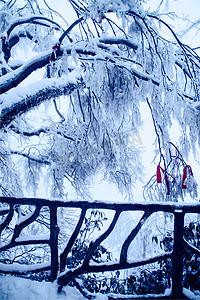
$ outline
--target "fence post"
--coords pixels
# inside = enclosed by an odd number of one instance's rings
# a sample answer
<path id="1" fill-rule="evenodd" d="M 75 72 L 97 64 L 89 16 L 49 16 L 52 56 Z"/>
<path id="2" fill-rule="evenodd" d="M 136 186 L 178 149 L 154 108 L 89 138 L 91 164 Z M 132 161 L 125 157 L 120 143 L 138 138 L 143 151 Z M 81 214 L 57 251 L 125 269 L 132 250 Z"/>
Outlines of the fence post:
<path id="1" fill-rule="evenodd" d="M 50 240 L 51 258 L 51 279 L 52 283 L 57 277 L 58 269 L 58 239 L 59 229 L 57 223 L 57 207 L 51 206 L 50 207 Z"/>
<path id="2" fill-rule="evenodd" d="M 182 299 L 183 281 L 183 243 L 184 223 L 184 214 L 182 210 L 176 210 L 174 213 L 174 242 L 172 258 L 172 299 Z"/>

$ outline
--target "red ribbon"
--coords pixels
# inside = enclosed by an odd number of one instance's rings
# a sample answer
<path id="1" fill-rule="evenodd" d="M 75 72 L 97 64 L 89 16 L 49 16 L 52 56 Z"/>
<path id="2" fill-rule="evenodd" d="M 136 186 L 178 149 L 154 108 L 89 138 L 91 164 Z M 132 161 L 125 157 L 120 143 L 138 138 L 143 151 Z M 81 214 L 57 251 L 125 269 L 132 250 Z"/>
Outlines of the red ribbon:
<path id="1" fill-rule="evenodd" d="M 159 164 L 157 167 L 157 183 L 161 183 L 162 182 L 161 175 L 161 171 L 162 171 L 164 175 L 164 170 L 163 169 Z"/>
<path id="2" fill-rule="evenodd" d="M 104 12 L 98 11 L 98 18 L 97 22 L 100 24 L 101 24 L 103 19 L 105 19 L 105 15 L 102 13 Z M 93 18 L 92 17 L 92 21 L 94 22 L 97 20 Z"/>
<path id="3" fill-rule="evenodd" d="M 168 283 L 168 287 L 171 288 L 171 278 L 169 278 L 167 279 Z"/>
<path id="4" fill-rule="evenodd" d="M 3 42 L 7 41 L 6 40 L 6 36 L 1 36 L 2 43 Z"/>
<path id="5" fill-rule="evenodd" d="M 60 44 L 58 43 L 56 44 L 52 47 L 53 51 L 51 54 L 49 61 L 50 59 L 50 62 L 55 61 L 56 57 L 56 50 L 59 50 L 60 48 Z"/>
<path id="6" fill-rule="evenodd" d="M 189 171 L 189 173 L 192 177 L 193 175 L 192 169 L 190 165 L 186 165 L 183 172 L 182 184 L 182 188 L 185 189 L 186 189 L 186 184 L 185 186 L 184 182 L 187 177 L 187 171 Z"/>
<path id="7" fill-rule="evenodd" d="M 51 48 L 55 51 L 56 50 L 58 50 L 60 49 L 60 44 L 58 43 L 56 44 Z"/>
<path id="8" fill-rule="evenodd" d="M 164 175 L 165 182 L 167 189 L 167 195 L 171 194 L 170 193 L 170 184 L 169 179 L 164 169 L 159 165 L 157 167 L 157 183 L 161 183 L 162 181 L 161 174 L 161 170 Z"/>

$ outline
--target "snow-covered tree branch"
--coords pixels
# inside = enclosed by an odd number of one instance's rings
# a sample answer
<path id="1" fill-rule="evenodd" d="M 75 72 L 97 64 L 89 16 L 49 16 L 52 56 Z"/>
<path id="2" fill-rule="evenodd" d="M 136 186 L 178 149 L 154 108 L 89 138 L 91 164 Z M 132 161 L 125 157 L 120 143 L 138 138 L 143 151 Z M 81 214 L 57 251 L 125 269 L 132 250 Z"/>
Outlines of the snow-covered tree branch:
<path id="1" fill-rule="evenodd" d="M 91 180 L 100 172 L 109 180 L 116 183 L 120 190 L 125 190 L 130 194 L 132 186 L 141 177 L 142 169 L 139 146 L 130 142 L 130 137 L 142 126 L 140 104 L 145 103 L 150 110 L 157 139 L 158 161 L 169 178 L 169 187 L 166 194 L 173 194 L 171 182 L 176 179 L 170 170 L 171 162 L 179 156 L 171 154 L 176 150 L 184 157 L 181 161 L 181 167 L 185 167 L 188 153 L 191 149 L 195 150 L 200 143 L 199 110 L 200 58 L 198 52 L 183 42 L 170 23 L 170 13 L 161 14 L 161 4 L 157 11 L 145 10 L 143 1 L 138 0 L 96 1 L 85 1 L 68 0 L 68 4 L 73 8 L 75 17 L 71 20 L 50 8 L 47 1 L 32 1 L 6 1 L 0 3 L 1 28 L 0 53 L 0 121 L 2 152 L 3 158 L 0 162 L 2 175 L 8 168 L 6 164 L 12 162 L 8 167 L 15 170 L 15 176 L 23 165 L 26 175 L 19 178 L 23 184 L 26 176 L 36 189 L 43 158 L 50 179 L 53 196 L 63 196 L 66 178 L 78 192 L 85 193 Z M 170 140 L 169 130 L 174 119 L 180 124 L 181 138 L 179 145 Z M 14 149 L 9 146 L 10 139 L 20 139 L 22 143 Z M 30 55 L 26 57 L 22 52 L 25 47 Z M 36 110 L 38 119 L 37 124 L 33 121 Z M 16 157 L 22 157 L 21 161 L 18 165 Z M 6 189 L 11 193 L 12 188 L 6 185 Z M 197 21 L 193 26 L 199 26 Z M 20 55 L 24 55 L 22 61 Z"/>

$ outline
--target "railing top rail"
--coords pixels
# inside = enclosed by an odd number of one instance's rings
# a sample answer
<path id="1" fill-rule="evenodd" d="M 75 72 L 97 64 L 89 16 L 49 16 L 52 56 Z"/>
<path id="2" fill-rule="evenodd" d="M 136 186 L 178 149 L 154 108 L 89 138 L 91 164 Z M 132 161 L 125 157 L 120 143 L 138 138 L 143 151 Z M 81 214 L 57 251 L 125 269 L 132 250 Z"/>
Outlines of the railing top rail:
<path id="1" fill-rule="evenodd" d="M 124 211 L 144 211 L 148 210 L 153 211 L 162 211 L 174 213 L 178 212 L 189 213 L 200 213 L 200 203 L 184 203 L 164 202 L 160 203 L 148 202 L 121 203 L 117 203 L 96 201 L 84 201 L 72 200 L 74 201 L 68 200 L 58 200 L 54 199 L 50 200 L 41 198 L 27 198 L 5 197 L 0 197 L 0 202 L 11 204 L 15 203 L 25 205 L 36 205 L 54 207 L 59 207 L 87 209 L 104 209 Z"/>

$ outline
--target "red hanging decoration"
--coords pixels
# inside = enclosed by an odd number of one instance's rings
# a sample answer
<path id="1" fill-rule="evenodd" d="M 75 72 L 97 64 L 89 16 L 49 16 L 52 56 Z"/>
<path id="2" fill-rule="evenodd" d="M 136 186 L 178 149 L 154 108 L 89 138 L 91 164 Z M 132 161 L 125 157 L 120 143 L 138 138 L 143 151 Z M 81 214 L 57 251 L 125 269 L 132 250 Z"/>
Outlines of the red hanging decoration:
<path id="1" fill-rule="evenodd" d="M 56 44 L 52 47 L 53 52 L 52 52 L 49 60 L 51 61 L 49 62 L 55 61 L 56 57 L 56 50 L 59 50 L 60 48 L 60 44 L 58 43 Z"/>
<path id="2" fill-rule="evenodd" d="M 187 177 L 187 171 L 189 171 L 189 173 L 192 177 L 193 175 L 192 169 L 190 165 L 186 165 L 183 172 L 182 184 L 182 188 L 185 189 L 186 189 L 186 184 L 185 186 L 184 182 Z"/>
<path id="3" fill-rule="evenodd" d="M 167 190 L 167 195 L 171 194 L 170 193 L 170 184 L 168 176 L 163 168 L 159 165 L 157 167 L 157 183 L 161 183 L 162 181 L 161 172 L 161 170 L 164 175 L 164 178 Z"/>
<path id="4" fill-rule="evenodd" d="M 161 170 L 164 174 L 164 171 L 160 165 L 158 165 L 157 168 L 157 183 L 161 183 L 162 182 L 161 175 Z"/>
<path id="5" fill-rule="evenodd" d="M 5 44 L 6 39 L 6 36 L 1 36 L 2 43 L 3 41 Z"/>
<path id="6" fill-rule="evenodd" d="M 171 278 L 169 278 L 167 279 L 168 283 L 168 287 L 171 288 Z"/>

